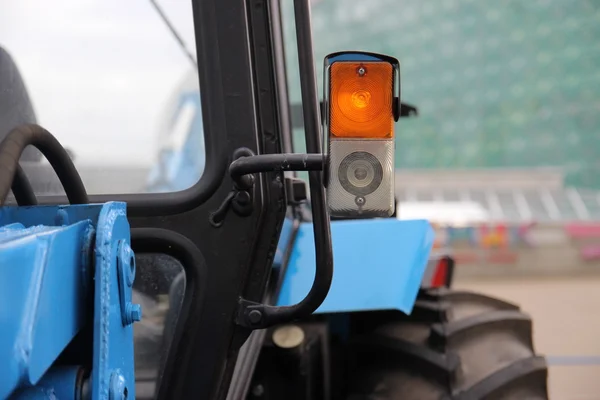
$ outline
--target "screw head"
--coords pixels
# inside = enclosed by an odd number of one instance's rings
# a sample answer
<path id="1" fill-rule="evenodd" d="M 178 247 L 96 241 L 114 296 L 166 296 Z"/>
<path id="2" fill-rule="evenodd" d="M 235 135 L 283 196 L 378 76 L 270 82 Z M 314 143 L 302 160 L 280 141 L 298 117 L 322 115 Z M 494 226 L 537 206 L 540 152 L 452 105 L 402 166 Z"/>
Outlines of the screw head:
<path id="1" fill-rule="evenodd" d="M 142 317 L 142 312 L 141 307 L 139 304 L 127 303 L 126 308 L 127 318 L 127 322 L 130 324 L 134 322 L 140 321 Z"/>
<path id="2" fill-rule="evenodd" d="M 128 394 L 128 389 L 127 389 L 125 377 L 117 370 L 112 373 L 111 376 L 109 388 L 109 400 L 127 400 Z"/>
<path id="3" fill-rule="evenodd" d="M 359 67 L 357 71 L 359 76 L 364 76 L 366 72 L 366 70 L 363 66 Z"/>
<path id="4" fill-rule="evenodd" d="M 132 320 L 135 322 L 140 321 L 142 318 L 142 313 L 141 306 L 138 304 L 133 304 L 132 307 L 131 316 L 132 314 Z"/>
<path id="5" fill-rule="evenodd" d="M 279 327 L 275 330 L 272 336 L 273 343 L 280 348 L 289 349 L 294 348 L 300 346 L 304 342 L 305 338 L 305 334 L 302 328 L 298 326 L 294 325 L 288 325 Z"/>
<path id="6" fill-rule="evenodd" d="M 264 395 L 265 389 L 264 391 L 264 386 L 260 384 L 256 385 L 255 385 L 252 390 L 252 395 L 256 397 L 260 397 Z"/>
<path id="7" fill-rule="evenodd" d="M 68 225 L 69 223 L 69 218 L 67 212 L 63 209 L 59 209 L 55 217 L 55 223 L 57 226 L 61 226 Z"/>
<path id="8" fill-rule="evenodd" d="M 236 194 L 235 198 L 236 202 L 240 205 L 246 205 L 250 204 L 251 200 L 251 198 L 250 194 L 246 191 L 238 191 Z"/>
<path id="9" fill-rule="evenodd" d="M 255 324 L 259 323 L 262 319 L 263 315 L 262 314 L 259 310 L 253 310 L 249 312 L 248 317 L 249 321 L 253 324 Z"/>
<path id="10" fill-rule="evenodd" d="M 135 258 L 132 250 L 129 244 L 125 241 L 121 241 L 119 244 L 118 260 L 122 265 L 124 273 L 126 278 L 126 282 L 129 287 L 132 287 L 135 277 Z"/>

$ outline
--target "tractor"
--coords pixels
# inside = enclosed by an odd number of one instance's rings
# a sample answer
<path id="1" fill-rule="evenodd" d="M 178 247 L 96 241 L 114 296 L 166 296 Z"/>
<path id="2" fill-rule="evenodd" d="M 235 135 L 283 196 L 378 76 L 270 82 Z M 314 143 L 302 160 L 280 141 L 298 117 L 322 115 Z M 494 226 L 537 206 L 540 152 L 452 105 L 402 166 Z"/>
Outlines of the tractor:
<path id="1" fill-rule="evenodd" d="M 414 117 L 416 108 L 400 101 L 401 63 L 392 56 L 362 51 L 342 51 L 328 55 L 323 63 L 324 87 L 319 96 L 313 52 L 309 0 L 293 0 L 302 93 L 301 109 L 307 153 L 295 153 L 292 145 L 290 109 L 283 58 L 280 3 L 276 0 L 192 0 L 198 62 L 197 76 L 202 110 L 180 147 L 168 146 L 159 156 L 145 194 L 88 194 L 71 156 L 51 132 L 38 125 L 24 81 L 8 51 L 0 50 L 0 278 L 2 307 L 0 314 L 0 397 L 12 399 L 340 399 L 548 399 L 546 360 L 534 352 L 531 319 L 515 305 L 489 296 L 451 289 L 454 262 L 450 254 L 432 253 L 433 231 L 428 221 L 396 219 L 393 165 L 395 138 L 402 136 L 400 117 Z M 42 157 L 49 161 L 42 168 L 54 171 L 65 195 L 38 195 L 30 183 L 34 179 L 21 164 L 40 161 Z M 190 169 L 203 169 L 199 182 L 190 181 Z M 182 108 L 174 107 L 168 120 L 175 120 Z M 297 171 L 308 172 L 308 182 L 298 177 Z M 200 141 L 207 151 L 194 153 Z"/>

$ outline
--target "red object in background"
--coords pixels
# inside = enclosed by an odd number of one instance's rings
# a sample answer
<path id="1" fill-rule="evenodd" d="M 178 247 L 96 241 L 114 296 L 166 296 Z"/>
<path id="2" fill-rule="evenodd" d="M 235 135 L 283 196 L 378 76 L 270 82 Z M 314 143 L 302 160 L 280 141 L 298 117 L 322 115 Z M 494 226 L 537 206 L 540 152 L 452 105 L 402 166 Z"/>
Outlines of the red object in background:
<path id="1" fill-rule="evenodd" d="M 487 258 L 487 262 L 493 264 L 513 264 L 517 263 L 518 259 L 518 255 L 514 252 L 502 251 L 498 251 L 496 252 L 491 252 Z"/>
<path id="2" fill-rule="evenodd" d="M 480 237 L 480 245 L 484 248 L 502 248 L 507 247 L 508 243 L 508 229 L 506 225 L 501 223 L 494 225 L 482 225 L 479 227 Z"/>
<path id="3" fill-rule="evenodd" d="M 600 260 L 600 245 L 592 245 L 584 247 L 581 251 L 581 255 L 584 260 L 589 261 L 593 261 Z"/>
<path id="4" fill-rule="evenodd" d="M 480 264 L 484 266 L 487 264 L 516 264 L 518 261 L 518 253 L 501 249 L 490 249 L 488 250 L 484 250 L 481 254 L 464 252 L 460 253 L 453 253 L 453 257 L 457 265 Z"/>
<path id="5" fill-rule="evenodd" d="M 448 260 L 445 256 L 437 263 L 436 270 L 432 279 L 431 286 L 435 288 L 446 286 L 447 282 L 448 270 Z"/>
<path id="6" fill-rule="evenodd" d="M 477 253 L 469 252 L 464 252 L 460 253 L 453 253 L 453 257 L 457 265 L 470 264 L 478 263 L 480 261 L 480 257 Z"/>
<path id="7" fill-rule="evenodd" d="M 455 262 L 453 256 L 446 255 L 440 258 L 435 265 L 435 269 L 431 275 L 430 281 L 428 287 L 434 288 L 447 287 L 451 287 L 453 279 Z"/>
<path id="8" fill-rule="evenodd" d="M 580 224 L 566 224 L 564 227 L 565 231 L 569 237 L 574 238 L 587 238 L 600 237 L 600 224 L 584 224 L 578 223 Z"/>

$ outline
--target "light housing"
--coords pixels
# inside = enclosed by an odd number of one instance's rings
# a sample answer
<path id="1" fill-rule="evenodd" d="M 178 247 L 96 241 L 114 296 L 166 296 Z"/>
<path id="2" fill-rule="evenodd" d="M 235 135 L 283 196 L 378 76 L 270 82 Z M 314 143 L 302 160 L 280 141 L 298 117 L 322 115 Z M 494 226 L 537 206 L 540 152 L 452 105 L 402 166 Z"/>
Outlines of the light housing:
<path id="1" fill-rule="evenodd" d="M 359 52 L 342 52 L 328 55 L 325 59 L 324 68 L 324 105 L 323 126 L 326 154 L 326 176 L 328 201 L 331 217 L 388 217 L 393 214 L 395 208 L 394 193 L 394 122 L 399 119 L 400 102 L 399 62 L 394 58 L 373 53 Z"/>

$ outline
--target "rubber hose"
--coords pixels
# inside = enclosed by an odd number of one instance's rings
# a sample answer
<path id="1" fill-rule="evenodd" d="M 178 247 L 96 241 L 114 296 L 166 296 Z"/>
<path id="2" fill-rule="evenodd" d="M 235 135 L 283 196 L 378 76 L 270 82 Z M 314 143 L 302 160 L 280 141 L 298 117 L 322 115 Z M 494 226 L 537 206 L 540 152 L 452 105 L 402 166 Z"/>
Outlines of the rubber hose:
<path id="1" fill-rule="evenodd" d="M 35 124 L 24 124 L 13 129 L 0 143 L 0 205 L 3 205 L 11 187 L 19 166 L 18 161 L 25 148 L 30 145 L 36 147 L 47 159 L 53 168 L 63 187 L 68 199 L 71 204 L 85 204 L 89 202 L 87 193 L 80 176 L 67 152 L 53 135 L 43 128 Z"/>
<path id="2" fill-rule="evenodd" d="M 16 201 L 19 206 L 32 206 L 37 205 L 37 199 L 34 192 L 29 180 L 20 165 L 17 166 L 11 188 Z"/>

